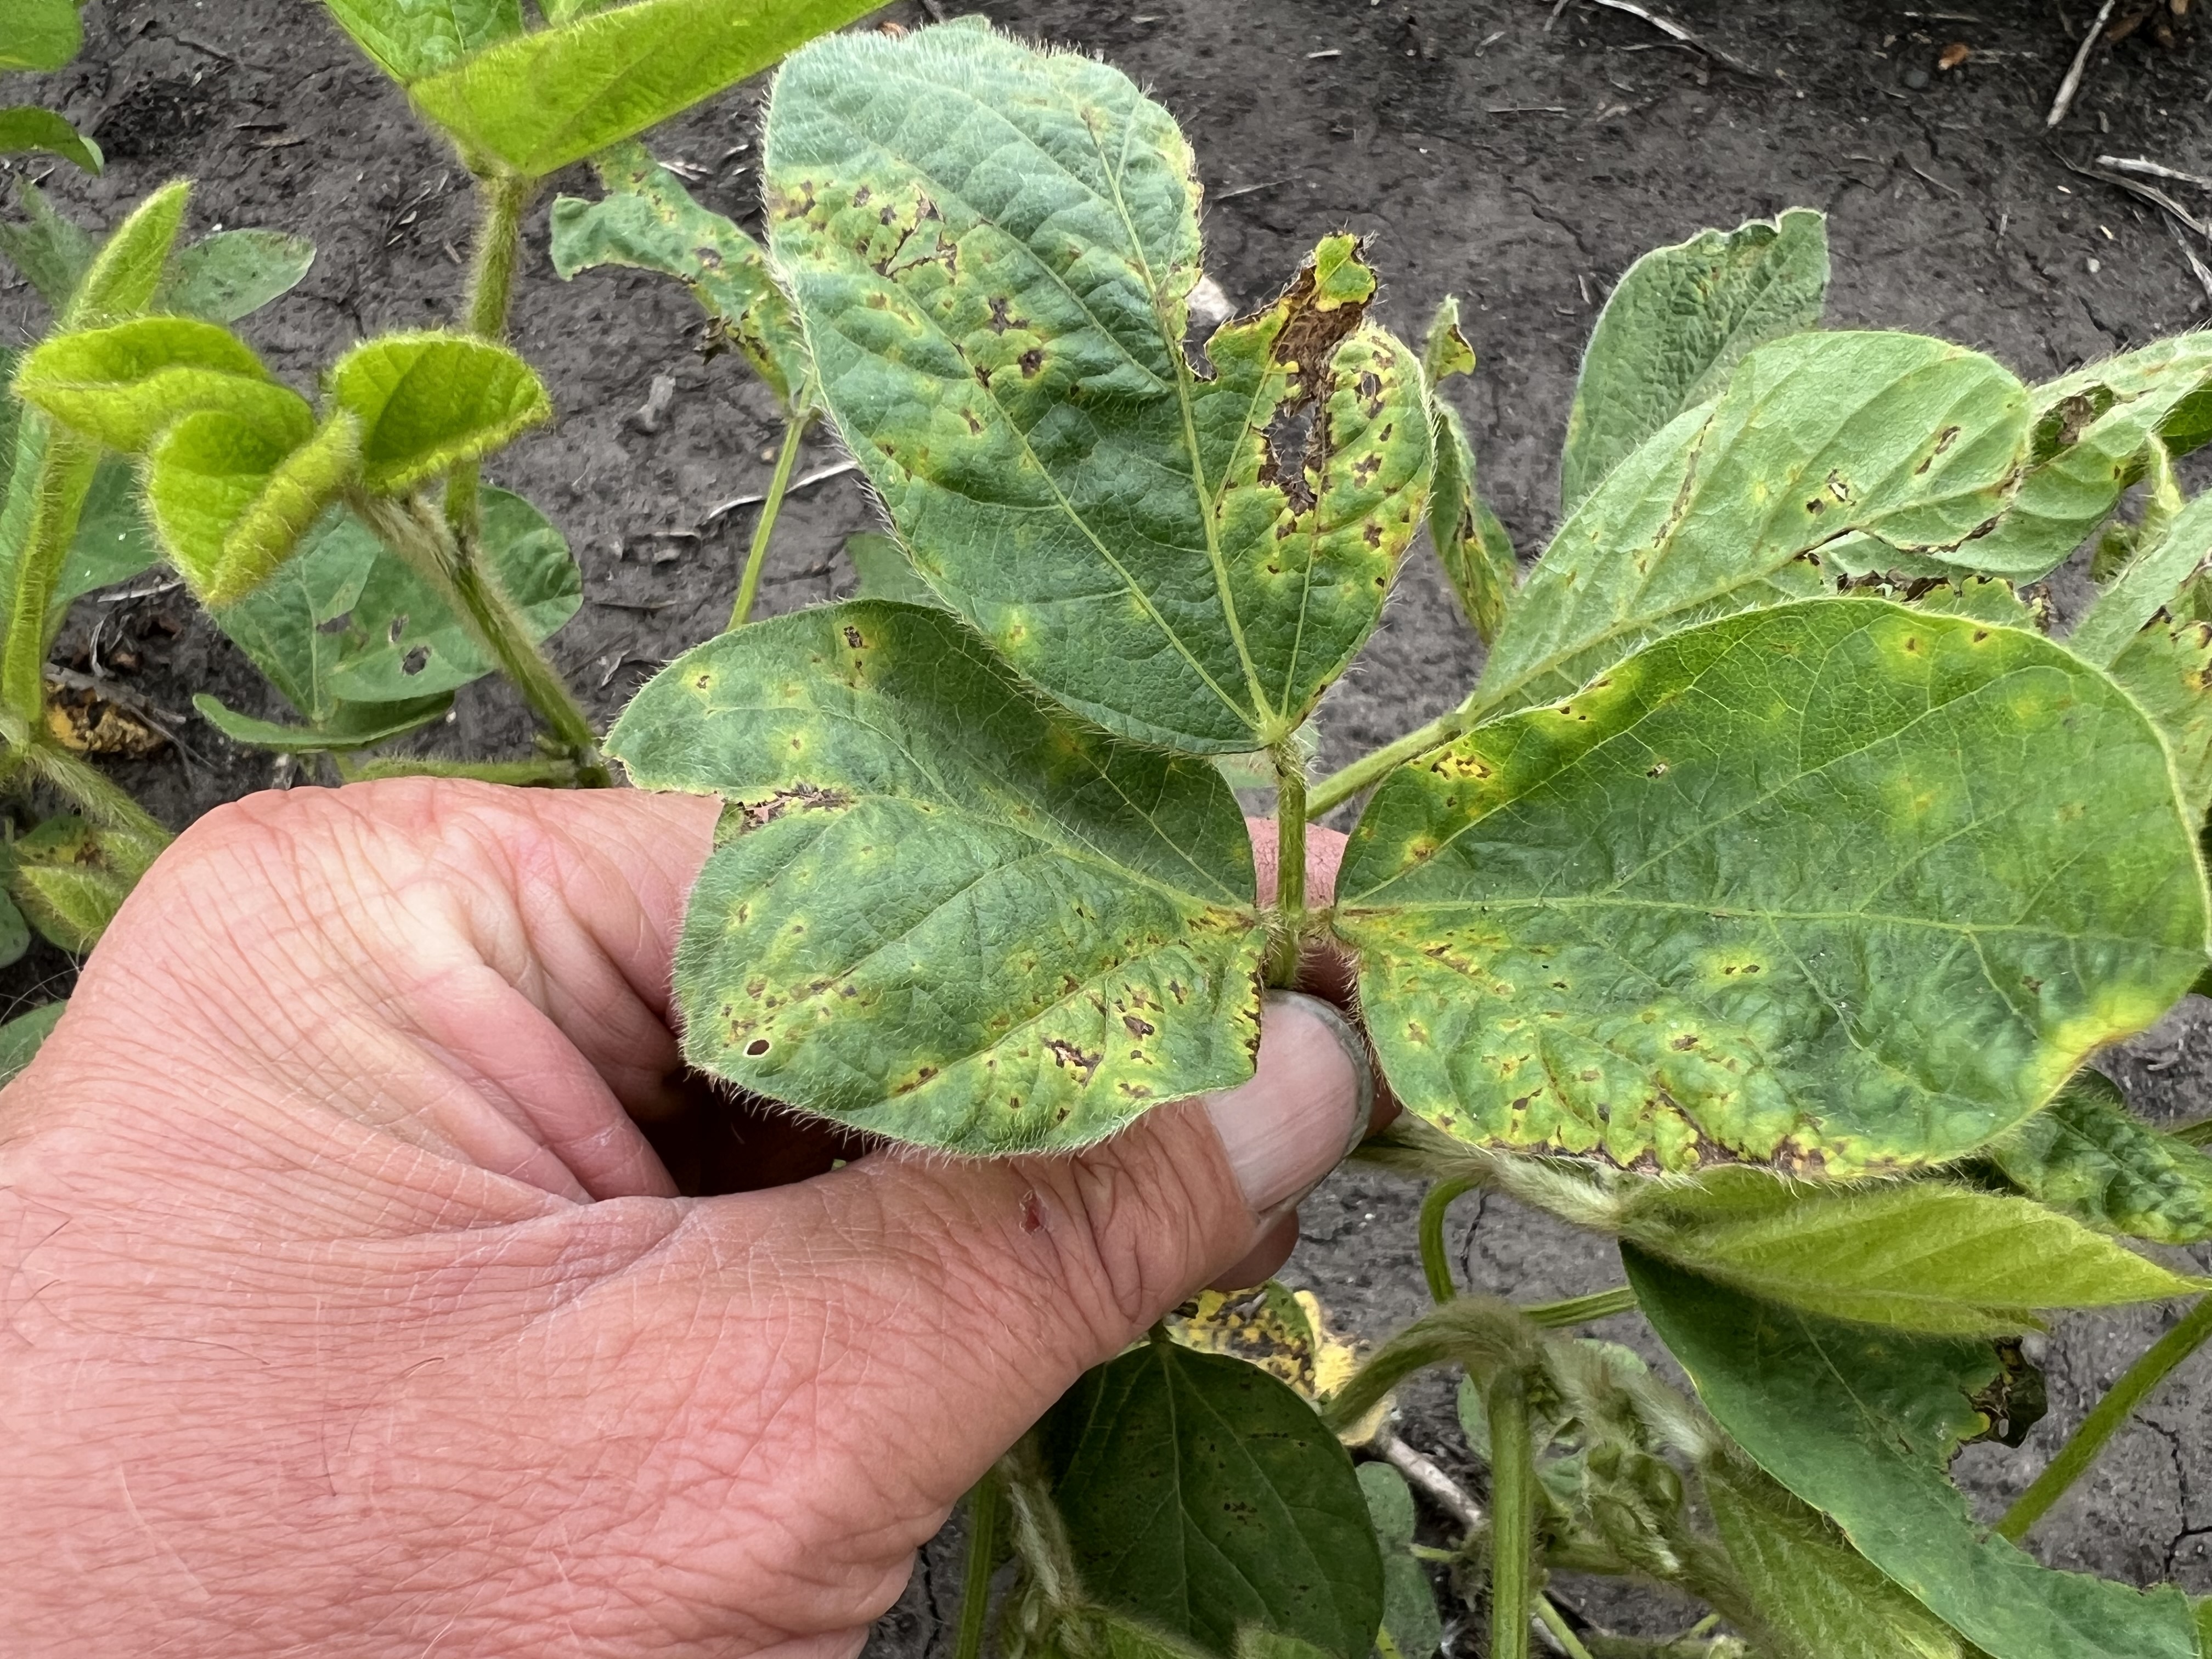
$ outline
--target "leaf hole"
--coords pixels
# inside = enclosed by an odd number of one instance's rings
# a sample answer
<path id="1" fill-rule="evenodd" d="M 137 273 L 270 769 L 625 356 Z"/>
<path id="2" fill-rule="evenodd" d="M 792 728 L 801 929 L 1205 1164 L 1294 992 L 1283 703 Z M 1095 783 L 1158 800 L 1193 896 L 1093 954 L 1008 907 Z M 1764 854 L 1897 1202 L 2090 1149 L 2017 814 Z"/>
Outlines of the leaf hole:
<path id="1" fill-rule="evenodd" d="M 748 1056 L 757 1057 L 766 1054 L 771 1047 L 769 1041 L 764 1038 L 757 1038 L 746 1045 L 744 1052 Z"/>

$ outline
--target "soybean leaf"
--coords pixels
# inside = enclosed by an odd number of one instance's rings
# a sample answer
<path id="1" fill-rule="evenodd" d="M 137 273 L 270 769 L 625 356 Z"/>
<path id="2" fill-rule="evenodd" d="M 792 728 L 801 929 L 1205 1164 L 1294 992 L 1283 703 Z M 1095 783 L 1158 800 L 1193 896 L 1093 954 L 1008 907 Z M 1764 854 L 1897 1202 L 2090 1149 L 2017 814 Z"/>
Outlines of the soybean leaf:
<path id="1" fill-rule="evenodd" d="M 0 252 L 34 288 L 58 317 L 64 311 L 94 255 L 94 245 L 89 234 L 53 209 L 42 191 L 27 179 L 20 179 L 15 183 L 16 200 L 28 217 L 27 224 L 0 223 Z"/>
<path id="2" fill-rule="evenodd" d="M 518 0 L 325 0 L 333 16 L 368 57 L 403 86 L 447 68 L 490 45 L 520 33 L 522 24 Z"/>
<path id="3" fill-rule="evenodd" d="M 464 623 L 413 570 L 393 557 L 379 560 L 353 607 L 341 658 L 330 677 L 331 690 L 340 698 L 367 702 L 409 702 L 453 690 L 493 672 L 497 665 Z M 508 492 L 487 487 L 483 492 L 479 556 L 534 640 L 548 637 L 572 617 L 581 604 L 581 579 L 564 538 L 530 502 Z"/>
<path id="4" fill-rule="evenodd" d="M 140 506 L 137 483 L 128 464 L 110 457 L 98 464 L 82 507 L 77 532 L 62 566 L 49 606 L 48 631 L 57 629 L 69 605 L 82 595 L 136 577 L 160 561 L 161 551 Z"/>
<path id="5" fill-rule="evenodd" d="M 2165 534 L 2140 552 L 2098 597 L 2066 641 L 2069 650 L 2100 666 L 2111 664 L 2212 553 L 2212 493 L 2191 501 L 2172 521 Z"/>
<path id="6" fill-rule="evenodd" d="M 2148 1593 L 2082 1575 L 2047 1571 L 2009 1542 L 1978 1527 L 1944 1471 L 1959 1444 L 1986 1432 L 2002 1368 L 1988 1343 L 1879 1331 L 1764 1303 L 1694 1277 L 1626 1245 L 1622 1257 L 1644 1310 L 1721 1426 L 1778 1483 L 1834 1520 L 1863 1556 L 1994 1659 L 2197 1659 L 2194 1622 L 2187 1599 L 2169 1585 Z"/>
<path id="7" fill-rule="evenodd" d="M 1730 1194 L 1723 1215 L 1700 1215 L 1691 1195 L 1656 1188 L 1629 1218 L 1625 1233 L 1641 1247 L 1702 1276 L 1773 1302 L 1814 1310 L 1832 1317 L 1922 1331 L 2000 1335 L 2033 1324 L 2033 1310 L 2103 1307 L 2183 1296 L 2204 1288 L 2037 1203 L 1930 1181 L 1875 1187 L 1792 1188 L 1761 1171 L 1722 1170 L 1712 1176 L 1752 1191 Z"/>
<path id="8" fill-rule="evenodd" d="M 149 306 L 172 253 L 189 198 L 191 185 L 180 180 L 155 191 L 136 207 L 98 248 L 76 285 L 61 321 L 67 329 L 85 329 L 137 316 Z"/>
<path id="9" fill-rule="evenodd" d="M 942 604 L 915 569 L 904 550 L 894 537 L 877 532 L 861 532 L 848 537 L 843 547 L 858 578 L 857 597 L 942 608 Z"/>
<path id="10" fill-rule="evenodd" d="M 360 419 L 366 487 L 380 493 L 398 494 L 462 461 L 477 459 L 503 447 L 520 433 L 551 417 L 551 404 L 540 379 L 518 355 L 495 343 L 453 334 L 427 331 L 380 336 L 352 349 L 332 367 L 329 379 L 331 399 Z"/>
<path id="11" fill-rule="evenodd" d="M 1741 1586 L 1759 1620 L 1773 1659 L 1972 1659 L 1960 1637 L 1854 1550 L 1849 1539 L 1833 1522 L 1757 1469 L 1729 1455 L 1711 1460 L 1703 1468 L 1703 1485 L 1713 1521 Z"/>
<path id="12" fill-rule="evenodd" d="M 1256 976 L 1264 941 L 1247 835 L 1231 793 L 1208 764 L 1121 744 L 1039 702 L 984 645 L 941 611 L 854 600 L 749 625 L 687 652 L 638 693 L 609 738 L 639 786 L 720 794 L 725 832 L 692 894 L 674 970 L 688 1060 L 708 1072 L 801 1109 L 896 1139 L 973 1153 L 1080 1146 L 1103 1137 L 1156 1103 L 1233 1085 L 1249 1075 L 1258 1030 Z"/>
<path id="13" fill-rule="evenodd" d="M 2212 1157 L 2135 1117 L 2112 1081 L 2094 1071 L 2083 1071 L 2069 1083 L 2051 1106 L 1985 1149 L 1986 1158 L 2005 1182 L 2026 1195 L 2096 1226 L 2163 1243 L 2188 1245 L 2212 1237 Z"/>
<path id="14" fill-rule="evenodd" d="M 836 29 L 874 9 L 875 0 L 787 0 L 768 6 L 753 0 L 635 0 L 495 44 L 449 69 L 409 83 L 416 108 L 453 136 L 466 152 L 528 178 L 541 178 L 624 138 L 631 137 L 767 67 L 813 36 Z"/>
<path id="15" fill-rule="evenodd" d="M 1840 1174 L 1941 1162 L 1970 1152 L 2042 1107 L 2092 1050 L 2151 1024 L 2185 990 L 2203 962 L 2207 910 L 2194 846 L 2157 732 L 2118 686 L 2039 635 L 1847 597 L 1753 611 L 1669 636 L 1608 671 L 1581 694 L 1480 727 L 1385 780 L 1347 845 L 1337 888 L 1337 928 L 1358 953 L 1366 1024 L 1399 1100 L 1441 1129 L 1474 1144 L 1550 1148 L 1680 1170 L 1722 1157 Z"/>
<path id="16" fill-rule="evenodd" d="M 82 46 L 82 30 L 75 0 L 9 0 L 4 14 L 0 14 L 0 70 L 48 71 L 63 68 L 76 57 Z"/>
<path id="17" fill-rule="evenodd" d="M 1368 1659 L 1384 1608 L 1382 1571 L 1366 1502 L 1346 1453 L 1310 1407 L 1285 1385 L 1255 1366 L 1156 1340 L 1086 1373 L 1038 1425 L 1038 1444 L 1080 1583 L 1095 1601 L 1222 1659 L 1235 1659 L 1243 1629 L 1264 1630 L 1343 1659 Z"/>
<path id="18" fill-rule="evenodd" d="M 331 681 L 343 651 L 352 614 L 374 568 L 392 561 L 374 534 L 343 508 L 331 507 L 310 527 L 290 559 L 263 586 L 236 602 L 211 611 L 212 618 L 313 727 L 337 724 L 343 704 Z"/>
<path id="19" fill-rule="evenodd" d="M 149 456 L 144 481 L 148 509 L 171 561 L 200 602 L 214 610 L 236 602 L 265 582 L 287 559 L 320 514 L 359 473 L 359 430 L 350 416 L 341 410 L 321 428 L 290 443 L 270 437 L 265 427 L 222 409 L 191 413 L 166 429 Z"/>
<path id="20" fill-rule="evenodd" d="M 0 891 L 0 966 L 9 965 L 21 958 L 29 948 L 32 935 L 28 923 L 10 898 Z M 0 1026 L 0 1083 L 13 1076 L 13 1070 L 5 1069 L 9 1058 L 7 1034 L 9 1026 Z M 21 1070 L 20 1062 L 13 1069 Z"/>
<path id="21" fill-rule="evenodd" d="M 2003 580 L 1963 574 L 1947 580 L 1938 581 L 1907 601 L 1917 609 L 1930 613 L 1962 617 L 2033 631 L 2042 631 L 2042 619 L 2035 607 L 2022 600 L 2012 585 Z"/>
<path id="22" fill-rule="evenodd" d="M 59 1020 L 66 1007 L 65 1000 L 45 1006 L 0 1024 L 0 1085 L 9 1081 L 24 1070 Z M 16 926 L 23 925 L 19 915 Z"/>
<path id="23" fill-rule="evenodd" d="M 1383 1576 L 1383 1607 L 1382 1627 L 1401 1659 L 1431 1659 L 1442 1644 L 1443 1629 L 1434 1590 L 1423 1564 L 1407 1552 L 1414 1539 L 1416 1516 L 1413 1498 L 1402 1474 L 1386 1462 L 1359 1465 L 1358 1477 L 1382 1553 Z"/>
<path id="24" fill-rule="evenodd" d="M 127 833 L 94 825 L 73 814 L 48 818 L 9 844 L 7 891 L 34 928 L 58 947 L 77 956 L 89 951 L 159 849 Z"/>
<path id="25" fill-rule="evenodd" d="M 2155 437 L 2178 455 L 2203 441 L 2212 427 L 2212 335 L 2197 331 L 2159 342 L 2033 388 L 2033 447 L 2017 495 L 1992 532 L 1952 554 L 1938 556 L 1972 568 L 2025 580 L 2039 578 L 2068 557 L 2112 511 L 2124 488 L 2143 475 L 2145 447 Z"/>
<path id="26" fill-rule="evenodd" d="M 2212 805 L 2212 624 L 2199 621 L 2170 623 L 2154 621 L 2129 641 L 2108 665 L 2109 674 L 2135 696 L 2168 740 L 2182 799 L 2190 811 L 2201 817 Z"/>
<path id="27" fill-rule="evenodd" d="M 1922 337 L 1882 332 L 1833 332 L 1794 336 L 1746 356 L 1717 401 L 1680 416 L 1623 460 L 1575 512 L 1532 572 L 1491 653 L 1475 695 L 1478 708 L 1498 712 L 1565 696 L 1605 667 L 1659 635 L 1731 612 L 1828 591 L 1820 549 L 1854 531 L 1866 532 L 1893 550 L 1932 550 L 1960 545 L 1999 514 L 2026 453 L 2026 388 L 1990 358 Z"/>
<path id="28" fill-rule="evenodd" d="M 1074 54 L 1036 52 L 975 24 L 837 38 L 798 53 L 778 78 L 764 137 L 772 246 L 803 317 L 825 401 L 930 585 L 1023 674 L 1071 708 L 1123 736 L 1200 753 L 1267 748 L 1297 727 L 1372 628 L 1425 501 L 1431 444 L 1419 366 L 1404 347 L 1364 319 L 1376 281 L 1352 237 L 1328 237 L 1277 301 L 1217 330 L 1206 347 L 1212 377 L 1200 380 L 1183 352 L 1187 295 L 1200 275 L 1196 193 L 1188 149 L 1170 118 L 1115 70 Z"/>
<path id="29" fill-rule="evenodd" d="M 699 206 L 680 182 L 635 143 L 623 143 L 593 158 L 606 194 L 596 204 L 562 196 L 551 206 L 551 256 L 556 271 L 565 281 L 584 268 L 614 264 L 659 271 L 684 282 L 724 337 L 734 343 L 788 410 L 799 402 L 809 377 L 806 348 L 790 302 L 777 286 L 761 246 L 731 221 Z"/>
<path id="30" fill-rule="evenodd" d="M 53 336 L 26 353 L 14 380 L 16 396 L 116 452 L 139 453 L 166 428 L 187 415 L 204 410 L 224 410 L 283 449 L 302 441 L 313 424 L 305 400 L 275 382 L 251 349 L 221 325 L 182 317 L 157 316 Z"/>
<path id="31" fill-rule="evenodd" d="M 443 719 L 453 705 L 451 694 L 400 703 L 339 704 L 325 724 L 312 726 L 258 719 L 233 711 L 211 695 L 203 693 L 193 696 L 195 709 L 232 741 L 248 747 L 295 753 L 351 750 L 368 747 L 402 736 Z"/>
<path id="32" fill-rule="evenodd" d="M 1623 276 L 1600 314 L 1583 363 L 1562 456 L 1561 491 L 1564 510 L 1571 514 L 1629 453 L 1686 410 L 1717 398 L 1745 355 L 1776 338 L 1820 326 L 1831 271 L 1824 214 L 1795 208 L 1774 221 L 1750 221 L 1732 232 L 1705 230 L 1688 241 L 1645 252 Z"/>
<path id="33" fill-rule="evenodd" d="M 304 239 L 270 230 L 245 229 L 217 232 L 175 252 L 153 302 L 157 308 L 222 324 L 239 320 L 292 289 L 307 275 L 316 256 L 313 244 Z"/>
<path id="34" fill-rule="evenodd" d="M 0 153 L 44 151 L 67 160 L 84 171 L 97 175 L 104 170 L 104 158 L 96 143 L 78 132 L 67 120 L 52 112 L 34 106 L 0 109 Z"/>
<path id="35" fill-rule="evenodd" d="M 1486 644 L 1494 639 L 1518 580 L 1518 565 L 1510 539 L 1477 489 L 1475 459 L 1461 417 L 1437 389 L 1443 380 L 1455 374 L 1472 374 L 1476 365 L 1474 351 L 1459 329 L 1457 298 L 1447 295 L 1431 321 L 1422 357 L 1424 377 L 1430 388 L 1433 421 L 1434 472 L 1428 520 L 1432 544 L 1468 620 Z"/>

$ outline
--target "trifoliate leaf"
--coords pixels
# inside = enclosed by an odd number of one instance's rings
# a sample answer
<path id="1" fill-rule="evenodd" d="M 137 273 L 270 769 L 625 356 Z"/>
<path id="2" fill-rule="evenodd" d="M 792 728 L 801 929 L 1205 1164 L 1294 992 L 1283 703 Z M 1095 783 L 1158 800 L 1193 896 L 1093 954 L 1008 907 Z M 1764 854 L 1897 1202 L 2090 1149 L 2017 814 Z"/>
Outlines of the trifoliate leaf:
<path id="1" fill-rule="evenodd" d="M 2189 1601 L 2171 1586 L 2151 1591 L 2042 1567 L 2012 1544 L 1978 1526 L 1944 1472 L 1960 1443 L 1987 1432 L 2003 1371 L 1990 1345 L 1963 1339 L 1916 1336 L 1838 1322 L 1757 1301 L 1624 1247 L 1624 1261 L 1644 1310 L 1719 1425 L 1778 1483 L 1834 1520 L 1863 1556 L 1993 1659 L 2197 1659 L 2198 1647 Z"/>
<path id="2" fill-rule="evenodd" d="M 789 1104 L 892 1138 L 973 1153 L 1077 1146 L 1101 1138 L 1158 1102 L 1231 1085 L 1249 1075 L 1258 1037 L 1257 975 L 1265 943 L 1246 830 L 1231 793 L 1210 765 L 1119 743 L 1043 704 L 956 620 L 937 611 L 858 600 L 752 623 L 686 653 L 639 692 L 608 741 L 640 786 L 720 794 L 725 833 L 693 891 L 674 972 L 688 1060 L 706 1071 Z"/>
<path id="3" fill-rule="evenodd" d="M 247 316 L 295 288 L 311 269 L 316 254 L 313 244 L 301 238 L 264 229 L 221 230 L 175 252 L 153 304 L 158 308 L 219 323 L 229 323 Z"/>
<path id="4" fill-rule="evenodd" d="M 204 410 L 169 426 L 150 452 L 145 474 L 146 502 L 166 551 L 202 604 L 216 610 L 235 603 L 269 580 L 326 507 L 359 473 L 358 426 L 345 410 L 291 444 L 270 439 L 264 426 L 221 410 Z"/>
<path id="5" fill-rule="evenodd" d="M 1365 1499 L 1347 1455 L 1306 1401 L 1256 1367 L 1155 1340 L 1087 1373 L 1038 1425 L 1039 1445 L 1081 1583 L 1091 1598 L 1221 1659 L 1236 1659 L 1241 1626 L 1267 1630 L 1341 1659 L 1368 1659 L 1385 1607 L 1381 1559 Z"/>
<path id="6" fill-rule="evenodd" d="M 1717 401 L 1681 415 L 1622 460 L 1572 515 L 1529 574 L 1486 663 L 1474 700 L 1479 709 L 1498 713 L 1566 696 L 1612 663 L 1661 635 L 1728 613 L 1829 591 L 1822 546 L 1857 530 L 1896 550 L 1926 551 L 1962 545 L 1999 515 L 2027 453 L 2027 392 L 2015 378 L 1990 358 L 1936 340 L 1895 333 L 1837 332 L 1794 336 L 1746 356 Z"/>
<path id="7" fill-rule="evenodd" d="M 329 378 L 331 399 L 361 421 L 364 483 L 372 491 L 399 494 L 462 461 L 481 458 L 552 416 L 550 400 L 537 374 L 512 350 L 489 341 L 439 331 L 380 336 L 352 349 L 332 367 Z"/>
<path id="8" fill-rule="evenodd" d="M 48 818 L 8 846 L 7 892 L 40 934 L 64 951 L 79 956 L 89 951 L 161 848 L 130 833 L 95 825 L 73 814 Z"/>
<path id="9" fill-rule="evenodd" d="M 2150 540 L 2094 600 L 2066 641 L 2069 649 L 2101 667 L 2111 665 L 2212 554 L 2212 493 L 2191 501 L 2174 518 L 2163 534 Z"/>
<path id="10" fill-rule="evenodd" d="M 2212 623 L 2202 621 L 2170 623 L 2154 620 L 2121 647 L 2107 667 L 2112 677 L 2131 693 L 2165 736 L 2172 757 L 2181 797 L 2187 808 L 2202 817 L 2212 805 Z"/>
<path id="11" fill-rule="evenodd" d="M 1985 1149 L 1985 1157 L 2004 1180 L 2029 1198 L 2113 1231 L 2167 1244 L 2190 1244 L 2212 1237 L 2212 1159 L 2197 1147 L 2159 1131 L 2133 1116 L 2113 1083 L 2096 1071 L 2084 1071 L 2068 1085 L 2051 1106 Z"/>
<path id="12" fill-rule="evenodd" d="M 1721 1158 L 1844 1175 L 1947 1161 L 1989 1141 L 2042 1107 L 2094 1049 L 2148 1026 L 2189 988 L 2206 955 L 2203 878 L 2158 734 L 2118 686 L 2040 636 L 1866 599 L 1834 599 L 1757 611 L 1672 635 L 1605 672 L 1583 692 L 1483 726 L 1387 779 L 1349 842 L 1337 884 L 1337 929 L 1358 953 L 1365 1021 L 1395 1094 L 1411 1110 L 1463 1140 L 1686 1169 Z"/>
<path id="13" fill-rule="evenodd" d="M 1183 337 L 1200 251 L 1192 156 L 1171 119 L 1116 71 L 1081 56 L 1035 52 L 981 27 L 825 39 L 793 57 L 778 79 L 764 140 L 773 248 L 793 286 L 831 413 L 932 586 L 1025 676 L 1073 709 L 1125 737 L 1200 753 L 1266 748 L 1297 727 L 1372 628 L 1425 500 L 1431 443 L 1419 368 L 1410 351 L 1364 319 L 1376 284 L 1352 237 L 1327 238 L 1279 299 L 1212 334 L 1204 376 L 1184 355 Z"/>
<path id="14" fill-rule="evenodd" d="M 1750 350 L 1782 337 L 1820 326 L 1830 273 L 1824 214 L 1795 208 L 1774 221 L 1750 221 L 1732 232 L 1705 230 L 1688 241 L 1646 252 L 1628 269 L 1605 303 L 1585 355 L 1569 420 L 1560 473 L 1564 508 L 1571 514 L 1628 454 L 1679 415 L 1719 395 L 1735 367 Z"/>
<path id="15" fill-rule="evenodd" d="M 288 449 L 313 428 L 312 413 L 303 398 L 274 382 L 257 356 L 233 333 L 216 324 L 163 315 L 52 336 L 26 354 L 15 376 L 15 395 L 109 448 L 127 454 L 143 453 L 167 428 L 198 411 L 222 411 L 265 444 Z"/>
<path id="16" fill-rule="evenodd" d="M 392 557 L 373 534 L 344 508 L 332 507 L 326 510 L 302 538 L 294 555 L 268 582 L 238 601 L 211 611 L 212 619 L 313 726 L 326 726 L 339 719 L 341 700 L 330 684 L 347 641 L 347 626 L 373 568 Z"/>
<path id="17" fill-rule="evenodd" d="M 404 85 L 454 65 L 487 46 L 521 33 L 522 21 L 518 0 L 325 0 L 332 15 L 361 49 L 388 75 Z"/>
<path id="18" fill-rule="evenodd" d="M 149 307 L 172 252 L 189 198 L 191 185 L 180 180 L 155 191 L 131 212 L 99 248 L 82 276 L 60 320 L 67 329 L 87 329 L 137 316 Z"/>

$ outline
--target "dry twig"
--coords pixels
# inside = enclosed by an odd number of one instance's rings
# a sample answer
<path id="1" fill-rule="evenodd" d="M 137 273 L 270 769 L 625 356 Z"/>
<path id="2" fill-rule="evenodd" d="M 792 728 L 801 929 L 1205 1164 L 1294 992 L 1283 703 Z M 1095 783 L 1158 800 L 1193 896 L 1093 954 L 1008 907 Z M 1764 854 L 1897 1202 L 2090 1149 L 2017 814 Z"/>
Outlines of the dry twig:
<path id="1" fill-rule="evenodd" d="M 2169 218 L 2166 222 L 2168 231 L 2181 251 L 2192 273 L 2205 292 L 2208 305 L 2212 305 L 2212 270 L 2184 234 L 2180 228 Z"/>
<path id="2" fill-rule="evenodd" d="M 2212 177 L 2168 167 L 2145 159 L 2100 155 L 2095 158 L 2095 166 L 2130 173 L 2189 184 L 2212 191 Z"/>
<path id="3" fill-rule="evenodd" d="M 2062 82 L 2046 119 L 2046 129 L 2057 128 L 2066 117 L 2076 95 L 2090 57 L 2100 40 L 2118 0 L 2105 0 L 2084 37 Z"/>
<path id="4" fill-rule="evenodd" d="M 1668 18 L 1654 13 L 1632 0 L 1590 0 L 1590 3 L 1638 18 L 1680 44 L 1740 73 L 1764 79 L 1765 73 L 1726 52 L 1711 46 L 1686 28 Z"/>

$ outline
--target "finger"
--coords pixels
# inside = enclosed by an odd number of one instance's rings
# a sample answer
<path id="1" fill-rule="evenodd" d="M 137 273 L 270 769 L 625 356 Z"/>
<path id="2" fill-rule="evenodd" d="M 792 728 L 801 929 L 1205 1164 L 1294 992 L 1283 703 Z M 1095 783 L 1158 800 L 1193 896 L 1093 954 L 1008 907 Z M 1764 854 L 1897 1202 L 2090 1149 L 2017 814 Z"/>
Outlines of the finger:
<path id="1" fill-rule="evenodd" d="M 1294 1207 L 1267 1229 L 1253 1249 L 1237 1262 L 1210 1282 L 1209 1288 L 1224 1291 L 1245 1291 L 1265 1284 L 1288 1261 L 1299 1239 L 1299 1220 Z"/>

